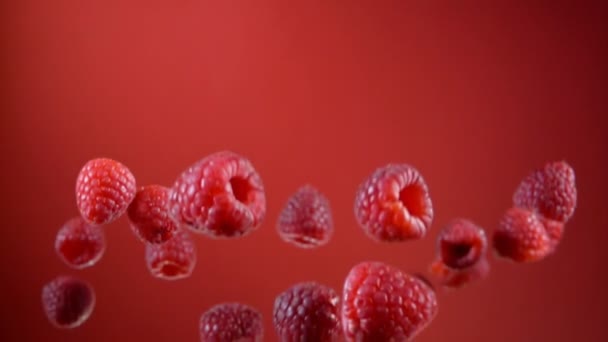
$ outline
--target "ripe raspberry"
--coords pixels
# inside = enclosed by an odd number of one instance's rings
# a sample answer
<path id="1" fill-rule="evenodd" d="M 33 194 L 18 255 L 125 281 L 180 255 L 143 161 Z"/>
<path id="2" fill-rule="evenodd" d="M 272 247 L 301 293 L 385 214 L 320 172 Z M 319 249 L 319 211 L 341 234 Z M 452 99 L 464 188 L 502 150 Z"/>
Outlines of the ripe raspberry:
<path id="1" fill-rule="evenodd" d="M 460 269 L 454 269 L 447 266 L 440 260 L 435 261 L 431 266 L 430 272 L 438 278 L 438 283 L 447 288 L 458 288 L 473 282 L 484 278 L 488 276 L 490 270 L 490 266 L 486 258 L 483 257 L 474 264 L 466 268 Z"/>
<path id="2" fill-rule="evenodd" d="M 564 161 L 547 163 L 544 167 L 536 169 L 525 178 L 518 186 L 513 196 L 513 200 L 514 206 L 536 211 L 547 218 L 553 220 L 565 223 L 569 220 L 575 211 L 577 200 L 577 191 L 575 181 L 575 173 L 572 167 Z"/>
<path id="3" fill-rule="evenodd" d="M 178 225 L 169 214 L 168 209 L 169 189 L 159 185 L 150 185 L 142 187 L 138 190 L 134 199 L 129 206 L 127 213 L 130 220 L 132 229 L 136 236 L 144 242 L 156 244 L 162 243 L 173 237 L 178 227 Z"/>
<path id="4" fill-rule="evenodd" d="M 263 339 L 263 329 L 262 316 L 258 310 L 247 305 L 239 303 L 225 303 L 214 306 L 203 314 L 200 319 L 199 329 L 201 342 L 218 342 L 229 341 L 252 342 L 261 342 Z"/>
<path id="5" fill-rule="evenodd" d="M 55 249 L 59 256 L 67 265 L 77 269 L 81 269 L 92 266 L 98 262 L 104 254 L 106 246 L 105 234 L 102 227 L 89 224 L 82 217 L 78 216 L 67 221 L 58 232 L 55 241 Z"/>
<path id="6" fill-rule="evenodd" d="M 196 252 L 195 245 L 190 235 L 187 231 L 180 229 L 175 234 L 173 238 L 161 244 L 146 244 L 146 261 L 148 269 L 154 277 L 161 279 L 172 280 L 176 280 L 189 277 L 191 275 L 196 263 Z"/>
<path id="7" fill-rule="evenodd" d="M 539 216 L 533 212 L 522 208 L 511 208 L 505 214 L 501 220 L 498 229 L 494 232 L 493 241 L 494 248 L 498 255 L 512 260 L 518 262 L 529 262 L 538 261 L 544 258 L 550 254 L 552 250 L 552 246 L 551 241 Z"/>
<path id="8" fill-rule="evenodd" d="M 390 164 L 376 170 L 359 188 L 356 197 L 354 209 L 357 220 L 368 236 L 378 241 L 400 241 L 423 238 L 432 223 L 433 215 L 433 209 L 427 185 L 418 171 L 410 165 L 404 164 Z"/>
<path id="9" fill-rule="evenodd" d="M 110 223 L 115 220 L 123 214 L 134 197 L 136 190 L 136 184 L 134 176 L 126 166 L 114 160 L 103 158 L 99 158 L 88 161 L 81 170 L 77 178 L 76 185 L 76 194 L 77 206 L 83 218 L 89 223 L 98 225 Z"/>
<path id="10" fill-rule="evenodd" d="M 439 257 L 446 266 L 457 269 L 467 268 L 480 260 L 485 253 L 487 248 L 487 239 L 484 230 L 469 220 L 463 219 L 455 219 L 442 229 L 438 237 L 437 243 L 439 252 Z"/>
<path id="11" fill-rule="evenodd" d="M 294 285 L 276 297 L 274 304 L 273 319 L 275 330 L 281 342 L 303 342 L 307 341 L 322 342 L 338 341 L 341 336 L 338 312 L 339 295 L 331 288 L 314 282 L 308 282 Z"/>
<path id="12" fill-rule="evenodd" d="M 342 300 L 342 324 L 347 341 L 403 341 L 412 339 L 426 327 L 433 319 L 437 313 L 438 306 L 434 290 L 419 278 L 406 274 L 394 267 L 378 262 L 363 262 L 353 267 L 349 273 L 345 281 Z"/>
<path id="13" fill-rule="evenodd" d="M 170 209 L 173 216 L 180 222 L 194 230 L 212 237 L 239 237 L 250 233 L 258 227 L 265 216 L 266 208 L 266 202 L 263 184 L 260 177 L 249 160 L 233 152 L 226 151 L 213 154 L 196 163 L 179 176 L 172 189 L 170 199 Z"/>
<path id="14" fill-rule="evenodd" d="M 66 276 L 59 276 L 43 286 L 42 293 L 42 300 L 43 308 L 47 317 L 52 324 L 59 328 L 75 328 L 81 325 L 88 319 L 92 312 L 95 305 L 95 296 L 94 291 L 90 284 L 74 277 Z"/>
<path id="15" fill-rule="evenodd" d="M 300 247 L 307 248 L 317 247 L 328 243 L 333 233 L 333 221 L 330 207 L 328 199 L 320 192 L 309 184 L 300 188 L 288 201 L 285 207 L 279 216 L 277 228 L 280 237 L 285 241 Z"/>

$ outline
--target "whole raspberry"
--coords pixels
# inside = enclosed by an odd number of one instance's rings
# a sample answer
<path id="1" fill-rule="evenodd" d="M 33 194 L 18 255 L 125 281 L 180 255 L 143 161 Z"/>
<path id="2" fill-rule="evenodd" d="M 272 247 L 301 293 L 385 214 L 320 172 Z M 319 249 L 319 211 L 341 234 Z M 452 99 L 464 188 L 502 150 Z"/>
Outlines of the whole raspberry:
<path id="1" fill-rule="evenodd" d="M 136 190 L 136 186 L 135 177 L 127 167 L 119 162 L 105 158 L 97 158 L 89 161 L 84 165 L 79 174 L 76 181 L 76 196 L 77 206 L 82 217 L 89 223 L 98 225 L 110 223 L 115 220 L 123 214 L 134 197 Z"/>
<path id="2" fill-rule="evenodd" d="M 423 238 L 432 223 L 433 215 L 433 209 L 427 185 L 418 171 L 410 165 L 404 164 L 390 164 L 376 170 L 359 188 L 356 197 L 354 208 L 356 219 L 367 235 L 378 241 L 400 241 Z"/>
<path id="3" fill-rule="evenodd" d="M 575 173 L 572 167 L 564 161 L 547 163 L 544 167 L 536 169 L 525 178 L 519 185 L 514 193 L 513 198 L 514 206 L 536 211 L 546 218 L 564 223 L 568 221 L 575 211 L 577 200 L 577 191 L 575 181 Z"/>
<path id="4" fill-rule="evenodd" d="M 300 247 L 307 248 L 317 247 L 328 243 L 334 231 L 333 222 L 329 201 L 323 194 L 313 187 L 309 185 L 305 185 L 299 189 L 296 193 L 291 196 L 278 218 L 277 229 L 280 237 L 285 241 Z"/>
<path id="5" fill-rule="evenodd" d="M 259 311 L 252 307 L 239 303 L 225 303 L 214 306 L 203 314 L 200 319 L 199 329 L 201 342 L 219 342 L 228 341 L 251 342 L 261 342 L 263 339 L 263 329 L 262 316 Z"/>
<path id="6" fill-rule="evenodd" d="M 378 262 L 363 262 L 353 267 L 346 278 L 343 291 L 342 304 L 342 324 L 347 341 L 404 341 L 412 339 L 424 329 L 433 319 L 437 313 L 438 307 L 435 291 L 424 281 L 416 277 L 406 274 L 394 267 Z"/>
<path id="7" fill-rule="evenodd" d="M 304 342 L 308 341 L 323 342 L 338 341 L 341 336 L 341 330 L 339 322 L 339 295 L 331 288 L 314 282 L 298 283 L 276 297 L 273 312 L 273 321 L 276 332 L 282 342 Z"/>
<path id="8" fill-rule="evenodd" d="M 43 308 L 47 317 L 52 324 L 59 328 L 75 328 L 81 325 L 88 319 L 92 312 L 95 305 L 95 296 L 94 291 L 90 284 L 74 277 L 66 276 L 59 276 L 43 286 L 42 293 L 42 300 Z"/>
<path id="9" fill-rule="evenodd" d="M 447 288 L 459 288 L 473 282 L 487 277 L 491 268 L 486 257 L 483 257 L 472 265 L 466 268 L 460 269 L 454 269 L 447 266 L 440 260 L 436 260 L 431 266 L 430 272 L 437 278 L 439 284 Z"/>
<path id="10" fill-rule="evenodd" d="M 69 266 L 77 269 L 81 269 L 95 265 L 100 260 L 104 253 L 106 246 L 105 234 L 102 227 L 89 224 L 82 217 L 78 216 L 67 221 L 57 233 L 55 241 L 55 249 L 60 258 Z"/>
<path id="11" fill-rule="evenodd" d="M 178 228 L 178 225 L 168 212 L 169 189 L 159 185 L 149 185 L 143 187 L 138 190 L 134 199 L 129 206 L 127 212 L 131 225 L 133 231 L 137 237 L 144 242 L 156 244 L 165 242 L 173 237 Z"/>
<path id="12" fill-rule="evenodd" d="M 462 269 L 471 266 L 479 261 L 485 253 L 487 249 L 487 239 L 484 230 L 469 220 L 459 218 L 452 221 L 442 229 L 438 237 L 437 243 L 439 252 L 439 257 L 446 266 L 457 269 Z"/>
<path id="13" fill-rule="evenodd" d="M 196 163 L 179 176 L 172 189 L 170 199 L 170 209 L 173 216 L 181 223 L 198 232 L 217 238 L 222 237 L 226 238 L 243 236 L 255 230 L 260 224 L 266 214 L 266 202 L 263 184 L 260 177 L 249 160 L 233 152 L 225 151 L 213 154 Z"/>
<path id="14" fill-rule="evenodd" d="M 180 228 L 172 238 L 161 244 L 146 244 L 146 264 L 151 274 L 156 278 L 170 280 L 176 280 L 189 277 L 191 275 L 196 264 L 196 250 L 195 245 L 190 235 L 187 231 Z"/>
<path id="15" fill-rule="evenodd" d="M 539 216 L 533 212 L 522 208 L 511 208 L 505 213 L 493 235 L 493 247 L 498 255 L 512 260 L 516 262 L 532 262 L 541 260 L 550 254 L 552 250 L 552 243 Z"/>

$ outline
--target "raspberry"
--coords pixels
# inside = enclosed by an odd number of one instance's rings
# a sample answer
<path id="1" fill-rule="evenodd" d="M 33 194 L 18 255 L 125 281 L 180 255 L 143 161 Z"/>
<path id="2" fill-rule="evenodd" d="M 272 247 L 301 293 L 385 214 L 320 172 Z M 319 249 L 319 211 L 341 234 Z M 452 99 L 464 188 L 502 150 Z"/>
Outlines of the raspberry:
<path id="1" fill-rule="evenodd" d="M 575 174 L 573 168 L 564 161 L 547 163 L 544 167 L 536 169 L 525 178 L 519 185 L 514 193 L 513 198 L 514 206 L 536 211 L 546 218 L 564 223 L 568 221 L 575 211 L 577 200 L 577 191 L 575 181 Z"/>
<path id="2" fill-rule="evenodd" d="M 266 209 L 266 202 L 263 183 L 250 161 L 235 153 L 227 151 L 223 151 L 211 155 L 196 163 L 179 176 L 172 189 L 170 200 L 170 207 L 172 215 L 181 223 L 186 225 L 195 231 L 217 238 L 222 237 L 226 238 L 243 236 L 253 231 L 259 226 L 265 215 Z"/>
<path id="3" fill-rule="evenodd" d="M 159 185 L 149 185 L 143 187 L 138 190 L 134 199 L 129 206 L 127 213 L 130 220 L 133 232 L 144 242 L 156 244 L 165 242 L 173 237 L 179 225 L 173 220 L 168 211 L 168 207 L 169 189 Z"/>
<path id="4" fill-rule="evenodd" d="M 449 288 L 458 288 L 478 280 L 485 278 L 489 274 L 490 266 L 486 258 L 483 257 L 474 264 L 466 268 L 460 269 L 454 269 L 447 266 L 440 260 L 435 261 L 431 266 L 430 272 L 439 279 L 439 283 L 443 286 Z"/>
<path id="5" fill-rule="evenodd" d="M 223 303 L 215 306 L 210 309 L 201 316 L 199 325 L 200 337 L 200 342 L 221 342 L 226 341 L 257 342 L 263 340 L 263 328 L 262 317 L 259 311 L 247 305 L 239 303 Z"/>
<path id="6" fill-rule="evenodd" d="M 196 252 L 195 245 L 187 231 L 181 229 L 176 232 L 173 238 L 161 244 L 146 244 L 146 262 L 149 270 L 153 276 L 160 279 L 175 280 L 189 277 L 191 275 L 196 263 Z"/>
<path id="7" fill-rule="evenodd" d="M 59 328 L 75 328 L 81 325 L 88 319 L 92 312 L 95 305 L 95 296 L 94 291 L 90 284 L 74 277 L 66 276 L 59 276 L 54 279 L 43 286 L 42 293 L 42 300 L 43 308 L 47 317 L 52 324 Z"/>
<path id="8" fill-rule="evenodd" d="M 285 207 L 279 216 L 277 227 L 280 237 L 285 241 L 300 247 L 307 248 L 316 247 L 327 244 L 333 234 L 333 221 L 329 201 L 323 194 L 313 187 L 309 185 L 305 185 L 298 190 L 288 201 Z"/>
<path id="9" fill-rule="evenodd" d="M 494 232 L 493 241 L 494 248 L 498 255 L 512 260 L 518 262 L 532 262 L 541 260 L 551 253 L 552 249 L 552 243 L 539 216 L 533 212 L 522 208 L 511 208 L 505 214 L 501 220 L 498 229 Z"/>
<path id="10" fill-rule="evenodd" d="M 434 290 L 424 281 L 417 277 L 406 274 L 394 267 L 378 262 L 363 262 L 353 267 L 349 273 L 345 281 L 342 300 L 342 324 L 347 341 L 403 341 L 411 339 L 422 331 L 433 319 L 437 313 L 438 306 Z"/>
<path id="11" fill-rule="evenodd" d="M 439 235 L 437 243 L 439 252 L 439 257 L 446 266 L 457 269 L 466 268 L 476 263 L 485 254 L 487 247 L 487 239 L 484 230 L 479 227 L 469 220 L 463 219 L 456 219 L 445 226 Z"/>
<path id="12" fill-rule="evenodd" d="M 356 197 L 354 209 L 357 220 L 368 236 L 378 241 L 400 241 L 423 238 L 432 223 L 433 215 L 433 209 L 427 185 L 418 171 L 410 165 L 404 164 L 390 164 L 376 170 L 359 188 Z"/>
<path id="13" fill-rule="evenodd" d="M 83 218 L 89 223 L 98 225 L 110 223 L 122 215 L 126 210 L 129 204 L 134 198 L 136 190 L 136 184 L 134 176 L 126 166 L 114 160 L 104 158 L 92 159 L 84 165 L 79 174 L 76 181 L 76 194 L 77 206 Z"/>
<path id="14" fill-rule="evenodd" d="M 55 241 L 55 249 L 59 256 L 67 265 L 77 269 L 80 269 L 92 266 L 100 260 L 104 253 L 106 246 L 105 234 L 101 227 L 92 225 L 86 222 L 81 216 L 68 220 L 58 232 Z"/>
<path id="15" fill-rule="evenodd" d="M 274 304 L 273 321 L 275 329 L 280 341 L 287 342 L 313 341 L 320 342 L 338 341 L 341 335 L 338 312 L 339 295 L 331 288 L 314 282 L 307 282 L 294 285 L 276 297 Z"/>

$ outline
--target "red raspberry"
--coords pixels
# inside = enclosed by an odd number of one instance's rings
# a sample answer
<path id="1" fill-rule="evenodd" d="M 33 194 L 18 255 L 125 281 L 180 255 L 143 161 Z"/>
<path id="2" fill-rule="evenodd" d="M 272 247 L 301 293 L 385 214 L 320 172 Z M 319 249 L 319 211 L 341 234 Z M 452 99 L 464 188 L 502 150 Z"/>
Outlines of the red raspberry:
<path id="1" fill-rule="evenodd" d="M 282 342 L 297 342 L 308 341 L 323 342 L 338 341 L 341 336 L 338 312 L 339 295 L 331 288 L 314 282 L 307 282 L 294 285 L 276 297 L 274 304 L 273 321 L 276 332 Z"/>
<path id="2" fill-rule="evenodd" d="M 529 262 L 538 261 L 544 258 L 552 252 L 552 243 L 539 216 L 533 212 L 522 208 L 511 208 L 505 214 L 501 220 L 498 229 L 494 232 L 493 241 L 494 248 L 498 255 L 512 260 L 518 262 Z"/>
<path id="3" fill-rule="evenodd" d="M 430 272 L 439 279 L 439 283 L 443 286 L 449 288 L 458 288 L 473 282 L 484 278 L 488 276 L 490 270 L 490 266 L 486 258 L 482 257 L 478 262 L 466 268 L 460 269 L 454 269 L 447 266 L 440 260 L 435 261 L 431 266 Z"/>
<path id="4" fill-rule="evenodd" d="M 438 307 L 435 291 L 424 281 L 416 277 L 406 274 L 394 267 L 378 262 L 363 262 L 353 267 L 349 273 L 345 281 L 342 300 L 342 324 L 347 341 L 403 341 L 411 339 L 423 330 L 433 319 L 437 313 Z"/>
<path id="5" fill-rule="evenodd" d="M 400 241 L 423 238 L 432 223 L 433 215 L 433 209 L 427 185 L 418 171 L 410 165 L 404 164 L 390 164 L 376 170 L 359 188 L 356 198 L 354 207 L 357 220 L 368 236 L 378 241 Z"/>
<path id="6" fill-rule="evenodd" d="M 484 230 L 469 220 L 463 219 L 455 219 L 442 229 L 438 237 L 437 243 L 439 252 L 439 257 L 446 266 L 457 269 L 466 268 L 478 262 L 486 252 L 487 246 L 487 239 Z"/>
<path id="7" fill-rule="evenodd" d="M 88 319 L 92 312 L 95 305 L 95 296 L 94 291 L 90 284 L 74 277 L 66 276 L 59 276 L 43 286 L 42 293 L 42 304 L 47 317 L 52 324 L 59 328 L 75 328 L 81 325 Z"/>
<path id="8" fill-rule="evenodd" d="M 309 184 L 300 188 L 288 201 L 285 207 L 279 216 L 277 227 L 280 237 L 285 241 L 304 248 L 318 247 L 329 242 L 334 230 L 331 211 L 328 199 L 320 192 Z"/>
<path id="9" fill-rule="evenodd" d="M 237 237 L 246 235 L 256 229 L 264 218 L 266 210 L 266 202 L 263 184 L 260 177 L 249 160 L 233 152 L 226 151 L 213 154 L 194 164 L 179 177 L 173 186 L 170 198 L 170 207 L 172 215 L 180 222 L 186 225 L 195 231 L 203 233 L 213 237 Z"/>
<path id="10" fill-rule="evenodd" d="M 219 342 L 228 341 L 251 342 L 263 341 L 263 329 L 262 316 L 258 310 L 247 305 L 239 303 L 223 303 L 215 306 L 210 309 L 201 316 L 199 325 L 200 337 L 200 342 Z"/>
<path id="11" fill-rule="evenodd" d="M 160 279 L 175 280 L 189 277 L 191 275 L 196 263 L 196 250 L 195 245 L 190 235 L 187 231 L 180 229 L 175 234 L 173 238 L 161 244 L 146 244 L 146 262 L 149 270 L 153 276 Z"/>
<path id="12" fill-rule="evenodd" d="M 92 266 L 98 262 L 104 254 L 106 246 L 105 234 L 102 227 L 89 224 L 80 216 L 68 220 L 58 232 L 55 241 L 55 249 L 59 256 L 67 265 L 77 269 L 80 269 Z"/>
<path id="13" fill-rule="evenodd" d="M 82 216 L 87 222 L 98 225 L 110 223 L 115 220 L 123 214 L 134 197 L 136 190 L 136 184 L 134 176 L 126 166 L 114 160 L 103 158 L 99 158 L 88 161 L 81 170 L 77 178 L 76 185 L 76 194 L 77 206 Z"/>
<path id="14" fill-rule="evenodd" d="M 553 220 L 565 223 L 569 220 L 575 211 L 577 200 L 577 191 L 575 181 L 575 174 L 573 168 L 564 161 L 547 163 L 544 167 L 536 169 L 523 180 L 517 188 L 513 196 L 513 200 L 514 206 L 536 211 L 547 218 Z"/>
<path id="15" fill-rule="evenodd" d="M 156 244 L 165 242 L 173 237 L 178 227 L 178 225 L 169 214 L 168 209 L 169 189 L 159 185 L 148 185 L 139 189 L 129 207 L 127 213 L 130 220 L 132 229 L 136 236 L 144 242 Z"/>

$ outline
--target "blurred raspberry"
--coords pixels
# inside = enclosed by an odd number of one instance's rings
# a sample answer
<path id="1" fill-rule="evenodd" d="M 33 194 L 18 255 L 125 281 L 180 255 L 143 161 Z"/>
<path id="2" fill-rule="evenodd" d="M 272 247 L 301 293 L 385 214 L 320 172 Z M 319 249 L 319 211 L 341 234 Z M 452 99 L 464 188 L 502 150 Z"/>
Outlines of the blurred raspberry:
<path id="1" fill-rule="evenodd" d="M 131 223 L 132 230 L 139 239 L 146 243 L 160 244 L 166 241 L 173 237 L 178 228 L 178 225 L 169 214 L 168 209 L 169 189 L 159 185 L 150 185 L 142 187 L 138 190 L 134 199 L 128 208 L 127 214 Z"/>
<path id="2" fill-rule="evenodd" d="M 161 244 L 146 244 L 146 261 L 148 269 L 153 276 L 160 279 L 171 280 L 176 280 L 189 277 L 192 273 L 196 263 L 196 252 L 195 245 L 189 233 L 183 229 L 179 229 L 176 233 L 173 238 Z"/>
<path id="3" fill-rule="evenodd" d="M 273 321 L 276 332 L 281 342 L 327 342 L 338 341 L 341 336 L 338 307 L 339 296 L 332 288 L 313 282 L 296 284 L 276 297 L 274 304 Z"/>
<path id="4" fill-rule="evenodd" d="M 203 314 L 200 319 L 199 329 L 201 342 L 221 342 L 228 341 L 251 342 L 259 342 L 263 341 L 263 325 L 261 313 L 250 306 L 239 303 L 223 303 L 213 307 Z"/>
<path id="5" fill-rule="evenodd" d="M 69 266 L 78 269 L 89 267 L 95 265 L 102 257 L 105 251 L 106 245 L 105 235 L 102 227 L 92 225 L 88 223 L 82 218 L 78 216 L 67 221 L 57 233 L 55 241 L 55 249 L 60 258 Z"/>
<path id="6" fill-rule="evenodd" d="M 437 278 L 439 284 L 447 288 L 459 288 L 475 281 L 483 279 L 487 277 L 490 271 L 490 265 L 486 257 L 483 257 L 474 264 L 466 268 L 458 269 L 454 269 L 447 266 L 440 260 L 436 260 L 431 266 L 430 272 Z"/>
<path id="7" fill-rule="evenodd" d="M 327 244 L 333 234 L 333 221 L 330 207 L 328 199 L 320 192 L 309 184 L 300 188 L 288 201 L 285 207 L 279 216 L 277 227 L 280 237 L 285 241 L 300 247 L 307 248 L 316 247 Z"/>
<path id="8" fill-rule="evenodd" d="M 498 255 L 512 260 L 516 262 L 532 262 L 542 260 L 552 252 L 552 243 L 539 216 L 533 212 L 522 208 L 511 208 L 504 215 L 494 233 L 493 240 L 493 245 L 494 249 Z"/>
<path id="9" fill-rule="evenodd" d="M 89 161 L 84 165 L 79 174 L 76 181 L 76 194 L 77 206 L 82 217 L 89 223 L 98 225 L 107 224 L 115 220 L 123 214 L 134 197 L 136 190 L 136 186 L 135 177 L 126 166 L 114 160 L 103 158 L 97 158 Z"/>
<path id="10" fill-rule="evenodd" d="M 527 176 L 518 186 L 513 196 L 513 200 L 514 206 L 534 211 L 536 211 L 548 219 L 565 223 L 569 220 L 575 211 L 577 200 L 577 191 L 575 181 L 575 173 L 572 167 L 564 161 L 547 163 L 544 167 L 536 169 Z"/>
<path id="11" fill-rule="evenodd" d="M 93 288 L 87 283 L 77 278 L 66 276 L 59 276 L 43 286 L 42 293 L 42 300 L 43 308 L 47 317 L 52 324 L 57 327 L 66 329 L 75 328 L 83 324 L 90 317 L 95 305 L 95 296 Z"/>
<path id="12" fill-rule="evenodd" d="M 439 252 L 439 257 L 446 266 L 457 269 L 462 269 L 473 265 L 479 261 L 485 253 L 487 248 L 487 239 L 484 230 L 469 220 L 460 218 L 452 221 L 442 229 L 438 237 L 437 243 Z"/>
<path id="13" fill-rule="evenodd" d="M 373 174 L 360 185 L 356 197 L 354 208 L 356 219 L 368 236 L 378 241 L 402 241 L 412 239 L 419 239 L 423 237 L 430 227 L 433 217 L 433 209 L 427 185 L 418 171 L 410 165 L 404 164 L 390 164 L 376 170 Z"/>
<path id="14" fill-rule="evenodd" d="M 247 235 L 257 228 L 264 218 L 266 211 L 266 202 L 263 184 L 260 177 L 249 160 L 233 152 L 225 151 L 213 154 L 194 164 L 179 176 L 172 189 L 170 199 L 170 207 L 171 213 L 180 223 L 184 224 L 196 232 L 203 233 L 211 237 L 218 237 L 232 238 Z"/>
<path id="15" fill-rule="evenodd" d="M 348 341 L 364 342 L 369 341 L 404 341 L 412 339 L 431 323 L 439 308 L 434 290 L 424 281 L 416 277 L 406 274 L 394 267 L 378 262 L 363 262 L 353 267 L 346 278 L 343 291 L 342 304 L 342 323 L 345 336 Z"/>

